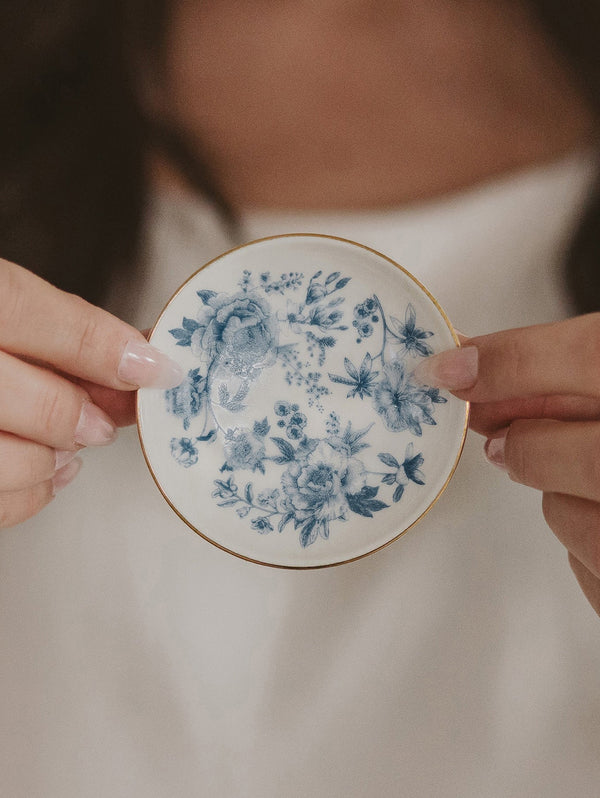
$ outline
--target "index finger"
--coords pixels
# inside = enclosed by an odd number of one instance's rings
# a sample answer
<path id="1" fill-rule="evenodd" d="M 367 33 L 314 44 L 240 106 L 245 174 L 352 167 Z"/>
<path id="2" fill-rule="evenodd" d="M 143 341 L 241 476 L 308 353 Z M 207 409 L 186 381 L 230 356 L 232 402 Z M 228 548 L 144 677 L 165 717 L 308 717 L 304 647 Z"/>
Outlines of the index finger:
<path id="1" fill-rule="evenodd" d="M 554 323 L 509 330 L 468 339 L 464 342 L 462 347 L 427 358 L 414 372 L 415 377 L 426 384 L 451 390 L 459 397 L 474 402 L 496 402 L 520 397 L 563 394 L 600 397 L 600 314 L 595 313 Z"/>
<path id="2" fill-rule="evenodd" d="M 141 386 L 172 387 L 181 381 L 181 371 L 176 364 L 149 344 L 138 330 L 107 312 L 78 297 L 60 290 L 34 274 L 16 265 L 0 259 L 0 349 L 6 352 L 46 363 L 67 374 L 105 386 L 122 390 L 131 390 Z"/>

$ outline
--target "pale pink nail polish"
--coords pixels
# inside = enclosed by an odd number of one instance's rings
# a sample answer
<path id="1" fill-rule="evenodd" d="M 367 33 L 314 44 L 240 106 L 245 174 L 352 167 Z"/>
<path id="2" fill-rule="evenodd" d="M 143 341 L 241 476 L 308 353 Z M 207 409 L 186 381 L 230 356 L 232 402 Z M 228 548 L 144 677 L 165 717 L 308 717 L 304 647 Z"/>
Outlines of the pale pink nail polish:
<path id="1" fill-rule="evenodd" d="M 123 352 L 118 369 L 118 377 L 126 383 L 140 387 L 148 387 L 168 389 L 177 386 L 182 382 L 184 375 L 182 368 L 174 361 L 166 355 L 147 343 L 131 339 L 127 344 Z"/>
<path id="2" fill-rule="evenodd" d="M 78 450 L 56 450 L 55 455 L 55 471 L 58 471 L 74 459 L 78 455 Z"/>
<path id="3" fill-rule="evenodd" d="M 508 432 L 508 428 L 501 432 L 498 436 L 488 439 L 484 447 L 484 453 L 489 462 L 505 471 L 507 471 L 505 460 L 505 454 L 506 440 Z"/>
<path id="4" fill-rule="evenodd" d="M 477 380 L 478 368 L 478 350 L 473 345 L 450 350 L 429 357 L 422 361 L 415 369 L 412 376 L 417 381 L 428 386 L 444 388 L 451 390 L 459 390 L 472 387 Z"/>
<path id="5" fill-rule="evenodd" d="M 77 457 L 57 471 L 52 481 L 53 496 L 75 479 L 80 470 L 82 465 L 82 460 Z"/>
<path id="6" fill-rule="evenodd" d="M 77 427 L 75 433 L 74 442 L 83 446 L 100 446 L 109 444 L 115 440 L 117 433 L 116 427 L 107 415 L 99 408 L 90 402 L 84 402 Z"/>

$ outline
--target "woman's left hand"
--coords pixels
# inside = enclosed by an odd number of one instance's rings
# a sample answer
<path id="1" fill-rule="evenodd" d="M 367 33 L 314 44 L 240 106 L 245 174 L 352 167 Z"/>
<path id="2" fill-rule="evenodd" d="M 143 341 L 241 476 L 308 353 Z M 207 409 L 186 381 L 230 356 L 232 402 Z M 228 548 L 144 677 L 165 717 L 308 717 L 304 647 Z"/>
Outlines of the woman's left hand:
<path id="1" fill-rule="evenodd" d="M 596 611 L 600 614 L 600 314 L 590 314 L 558 323 L 505 331 L 464 340 L 462 347 L 429 358 L 418 367 L 415 375 L 426 384 L 450 389 L 455 395 L 471 402 L 471 428 L 487 437 L 485 451 L 489 460 L 506 471 L 512 480 L 543 491 L 543 512 L 547 523 L 569 552 L 569 561 L 582 590 Z"/>

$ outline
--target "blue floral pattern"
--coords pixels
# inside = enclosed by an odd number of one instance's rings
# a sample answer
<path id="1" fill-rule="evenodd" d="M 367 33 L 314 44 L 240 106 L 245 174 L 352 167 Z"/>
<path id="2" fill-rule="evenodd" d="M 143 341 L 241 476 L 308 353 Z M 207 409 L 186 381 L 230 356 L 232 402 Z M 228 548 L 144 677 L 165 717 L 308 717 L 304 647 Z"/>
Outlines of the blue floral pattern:
<path id="1" fill-rule="evenodd" d="M 425 485 L 424 458 L 411 441 L 404 447 L 404 456 L 382 451 L 368 461 L 362 453 L 371 447 L 368 434 L 376 422 L 391 433 L 405 432 L 419 438 L 425 426 L 436 426 L 435 406 L 447 401 L 437 390 L 413 382 L 410 361 L 432 354 L 432 332 L 418 327 L 416 310 L 409 302 L 402 321 L 386 313 L 376 294 L 354 305 L 351 321 L 346 321 L 344 289 L 351 280 L 336 271 L 326 275 L 318 269 L 306 283 L 303 272 L 287 272 L 273 278 L 268 271 L 255 277 L 245 270 L 234 293 L 199 290 L 196 318 L 182 317 L 181 326 L 169 331 L 178 346 L 187 347 L 198 365 L 189 370 L 181 385 L 164 393 L 167 412 L 179 418 L 187 436 L 170 439 L 171 455 L 186 470 L 198 464 L 201 446 L 220 440 L 224 458 L 211 495 L 220 508 L 232 508 L 253 532 L 263 535 L 293 527 L 303 548 L 329 538 L 332 527 L 356 515 L 369 519 L 401 500 L 407 491 Z M 299 400 L 277 399 L 268 415 L 245 427 L 231 421 L 231 415 L 252 411 L 252 390 L 264 371 L 277 367 L 283 369 L 283 380 Z M 318 414 L 324 412 L 323 398 L 337 389 L 341 385 L 347 399 L 371 402 L 376 421 L 359 430 L 332 411 L 322 425 Z M 322 370 L 346 330 L 345 347 L 349 337 L 362 351 L 356 359 L 350 351 L 343 361 L 345 375 Z M 271 488 L 261 491 L 261 476 L 271 475 Z M 238 480 L 243 471 L 248 473 L 244 486 Z M 286 297 L 274 307 L 272 297 Z M 366 341 L 376 342 L 365 352 Z"/>

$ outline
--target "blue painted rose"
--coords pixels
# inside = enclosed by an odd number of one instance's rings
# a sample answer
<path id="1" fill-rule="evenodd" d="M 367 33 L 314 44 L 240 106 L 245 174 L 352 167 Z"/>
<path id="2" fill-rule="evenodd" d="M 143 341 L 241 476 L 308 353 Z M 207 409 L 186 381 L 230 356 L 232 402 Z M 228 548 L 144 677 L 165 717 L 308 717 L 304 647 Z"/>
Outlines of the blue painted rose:
<path id="1" fill-rule="evenodd" d="M 219 294 L 208 296 L 197 317 L 198 327 L 191 336 L 191 348 L 193 353 L 209 361 L 217 360 L 219 365 L 224 367 L 236 375 L 251 378 L 258 376 L 260 369 L 273 362 L 276 356 L 278 327 L 276 318 L 272 314 L 269 304 L 263 299 L 255 294 L 241 292 L 235 295 Z"/>
<path id="2" fill-rule="evenodd" d="M 305 459 L 293 462 L 282 476 L 281 483 L 290 507 L 300 519 L 310 516 L 329 521 L 346 517 L 348 506 L 346 495 L 359 492 L 366 482 L 366 474 L 361 462 L 336 450 L 325 441 L 321 441 L 317 447 Z"/>
<path id="3" fill-rule="evenodd" d="M 205 397 L 206 383 L 206 378 L 201 375 L 198 368 L 189 371 L 185 379 L 176 387 L 165 392 L 165 398 L 167 411 L 181 418 L 183 422 L 184 429 L 187 430 L 192 419 L 199 414 L 202 409 Z"/>
<path id="4" fill-rule="evenodd" d="M 191 439 L 185 437 L 183 438 L 172 438 L 170 443 L 171 453 L 172 455 L 179 464 L 186 468 L 195 465 L 198 460 L 198 451 Z"/>
<path id="5" fill-rule="evenodd" d="M 250 431 L 246 429 L 231 429 L 227 431 L 224 442 L 225 462 L 225 467 L 230 470 L 241 469 L 256 471 L 257 469 L 264 472 L 264 468 L 263 461 L 266 455 L 264 446 L 261 439 L 259 439 Z"/>

